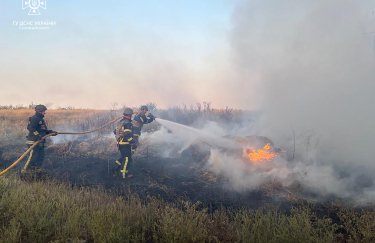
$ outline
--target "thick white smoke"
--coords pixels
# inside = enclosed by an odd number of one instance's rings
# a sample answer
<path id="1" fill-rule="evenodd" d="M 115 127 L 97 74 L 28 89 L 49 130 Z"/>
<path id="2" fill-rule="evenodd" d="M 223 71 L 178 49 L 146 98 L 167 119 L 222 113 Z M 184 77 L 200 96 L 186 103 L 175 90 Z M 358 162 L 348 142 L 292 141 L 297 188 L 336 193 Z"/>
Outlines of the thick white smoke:
<path id="1" fill-rule="evenodd" d="M 223 138 L 223 134 L 230 135 L 231 131 L 226 129 L 213 122 L 208 122 L 206 126 L 202 129 L 197 129 L 159 119 L 158 120 L 163 126 L 158 131 L 151 133 L 144 133 L 141 138 L 141 143 L 146 143 L 154 147 L 158 147 L 158 154 L 164 157 L 179 157 L 183 151 L 189 147 L 190 145 L 203 142 L 209 145 L 211 155 L 206 165 L 207 169 L 220 176 L 224 176 L 233 190 L 240 191 L 257 190 L 265 184 L 269 182 L 276 182 L 284 187 L 288 187 L 298 185 L 302 186 L 302 192 L 314 193 L 316 198 L 328 198 L 335 197 L 344 198 L 357 203 L 368 203 L 373 201 L 374 190 L 372 188 L 373 183 L 372 178 L 362 173 L 354 171 L 345 173 L 344 168 L 333 164 L 318 162 L 314 156 L 306 157 L 300 156 L 291 161 L 287 160 L 287 154 L 283 154 L 272 161 L 268 161 L 257 165 L 253 165 L 243 157 L 241 151 L 245 147 L 234 139 Z"/>
<path id="2" fill-rule="evenodd" d="M 275 0 L 263 1 L 241 1 L 233 16 L 233 28 L 231 40 L 238 71 L 244 80 L 255 80 L 260 88 L 258 98 L 263 115 L 258 124 L 258 132 L 269 137 L 290 150 L 294 150 L 295 140 L 295 160 L 300 161 L 291 170 L 305 170 L 307 176 L 302 178 L 306 184 L 322 193 L 330 193 L 341 196 L 354 196 L 362 201 L 375 201 L 375 162 L 375 153 L 373 147 L 375 143 L 375 114 L 373 110 L 375 85 L 375 62 L 372 36 L 368 34 L 375 30 L 375 18 L 372 11 L 375 7 L 375 2 L 370 0 L 357 1 L 353 0 L 325 0 L 313 1 L 301 0 L 279 1 Z M 248 73 L 257 73 L 256 79 Z"/>
<path id="3" fill-rule="evenodd" d="M 276 180 L 286 187 L 298 182 L 306 190 L 323 197 L 336 196 L 360 203 L 375 203 L 375 153 L 373 147 L 375 143 L 375 113 L 373 109 L 375 85 L 375 61 L 372 31 L 375 31 L 374 1 L 368 0 L 359 1 L 349 0 L 321 0 L 317 1 L 297 0 L 284 1 L 270 0 L 266 1 L 250 0 L 240 2 L 233 15 L 233 28 L 231 32 L 231 42 L 233 49 L 233 62 L 236 69 L 238 79 L 232 81 L 241 84 L 248 82 L 254 83 L 253 87 L 258 87 L 256 99 L 262 114 L 255 127 L 257 135 L 267 136 L 287 151 L 284 158 L 279 158 L 263 168 L 248 167 L 237 157 L 213 148 L 207 165 L 212 171 L 227 178 L 235 190 L 252 190 L 271 180 Z M 240 95 L 247 95 L 246 90 L 242 90 Z M 184 147 L 193 140 L 185 141 Z M 211 132 L 207 127 L 204 132 Z M 229 134 L 234 131 L 225 131 Z"/>

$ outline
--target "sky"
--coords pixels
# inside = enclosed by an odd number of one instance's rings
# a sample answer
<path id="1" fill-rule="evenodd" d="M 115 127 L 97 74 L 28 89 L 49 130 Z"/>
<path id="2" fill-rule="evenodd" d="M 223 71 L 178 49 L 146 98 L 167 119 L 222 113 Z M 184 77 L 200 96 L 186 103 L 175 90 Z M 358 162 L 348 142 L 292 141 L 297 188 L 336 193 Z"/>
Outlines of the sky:
<path id="1" fill-rule="evenodd" d="M 45 103 L 53 107 L 66 106 L 89 108 L 109 108 L 114 104 L 135 106 L 150 102 L 156 103 L 160 108 L 206 101 L 221 107 L 229 106 L 246 108 L 248 106 L 243 100 L 239 102 L 230 94 L 225 94 L 230 82 L 223 83 L 220 72 L 226 64 L 229 50 L 228 33 L 231 27 L 231 15 L 235 6 L 235 1 L 224 0 L 192 1 L 155 0 L 139 1 L 71 1 L 46 0 L 46 9 L 39 8 L 40 16 L 28 16 L 29 9 L 22 9 L 22 1 L 4 0 L 0 2 L 0 78 L 2 85 L 0 93 L 0 104 L 18 104 Z M 54 21 L 56 25 L 47 30 L 25 30 L 15 26 L 14 21 Z M 233 93 L 237 87 L 229 87 Z"/>
<path id="2" fill-rule="evenodd" d="M 296 54 L 300 60 L 308 60 L 310 54 L 303 49 L 309 44 L 313 52 L 315 43 L 324 42 L 339 49 L 338 35 L 344 26 L 334 19 L 341 19 L 358 23 L 347 35 L 358 37 L 360 45 L 373 56 L 367 63 L 373 65 L 375 57 L 375 13 L 374 0 L 355 1 L 321 0 L 315 2 L 290 0 L 281 2 L 250 0 L 180 0 L 107 1 L 69 0 L 65 1 L 49 0 L 32 0 L 36 2 L 46 3 L 47 9 L 39 8 L 41 15 L 37 16 L 28 15 L 30 9 L 22 9 L 22 1 L 4 0 L 0 2 L 0 78 L 2 87 L 0 91 L 0 105 L 42 103 L 51 107 L 110 108 L 115 104 L 133 106 L 151 102 L 162 108 L 194 104 L 198 102 L 210 102 L 212 107 L 223 108 L 227 107 L 252 110 L 265 110 L 269 94 L 267 78 L 264 71 L 273 71 L 275 59 L 282 64 L 290 52 Z M 22 30 L 16 23 L 42 21 L 56 23 L 47 30 Z M 325 32 L 324 23 L 318 19 L 321 14 L 326 15 L 331 28 Z M 312 28 L 309 36 L 303 25 L 321 28 L 320 32 Z M 349 44 L 342 53 L 350 50 L 354 53 L 358 48 Z M 352 5 L 354 12 L 346 11 L 348 5 Z M 310 81 L 302 80 L 298 83 L 302 85 Z M 316 42 L 310 43 L 305 37 Z M 313 36 L 322 34 L 326 36 Z"/>

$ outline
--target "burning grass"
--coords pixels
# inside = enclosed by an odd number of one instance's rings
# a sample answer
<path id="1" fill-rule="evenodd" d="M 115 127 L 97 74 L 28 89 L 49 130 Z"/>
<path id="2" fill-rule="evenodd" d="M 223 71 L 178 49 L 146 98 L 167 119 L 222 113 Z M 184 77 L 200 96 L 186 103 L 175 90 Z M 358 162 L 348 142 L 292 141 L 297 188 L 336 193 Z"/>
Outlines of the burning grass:
<path id="1" fill-rule="evenodd" d="M 277 152 L 273 152 L 271 147 L 270 143 L 267 143 L 264 147 L 259 149 L 249 148 L 245 149 L 245 155 L 249 160 L 251 163 L 255 165 L 260 164 L 264 162 L 272 160 L 278 156 L 278 154 Z"/>

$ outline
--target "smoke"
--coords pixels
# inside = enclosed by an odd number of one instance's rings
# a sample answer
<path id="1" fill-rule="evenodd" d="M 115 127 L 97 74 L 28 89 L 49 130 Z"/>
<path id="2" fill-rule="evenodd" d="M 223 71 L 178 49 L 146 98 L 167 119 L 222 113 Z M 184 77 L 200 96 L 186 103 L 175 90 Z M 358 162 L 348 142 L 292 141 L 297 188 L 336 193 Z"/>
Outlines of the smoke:
<path id="1" fill-rule="evenodd" d="M 185 143 L 185 148 L 193 143 L 198 141 L 219 147 L 224 148 L 238 148 L 238 144 L 231 140 L 223 138 L 227 133 L 219 126 L 214 122 L 206 122 L 205 126 L 201 129 L 198 129 L 172 122 L 163 119 L 157 118 L 156 120 L 162 125 L 171 129 L 176 136 L 184 139 Z"/>
<path id="2" fill-rule="evenodd" d="M 296 161 L 290 171 L 306 171 L 306 177 L 302 178 L 303 183 L 322 194 L 331 193 L 339 196 L 361 198 L 361 201 L 375 201 L 374 173 L 375 169 L 373 144 L 375 144 L 375 115 L 372 106 L 375 100 L 373 93 L 375 89 L 375 64 L 372 49 L 372 41 L 367 34 L 372 23 L 370 15 L 375 3 L 369 0 L 360 1 L 348 0 L 310 1 L 271 1 L 241 1 L 233 15 L 233 29 L 231 35 L 231 41 L 233 49 L 233 57 L 242 79 L 255 81 L 259 90 L 257 99 L 263 114 L 257 125 L 258 133 L 270 137 L 277 143 L 290 151 L 295 149 L 294 156 Z M 248 70 L 258 74 L 256 78 L 250 75 Z"/>
<path id="3" fill-rule="evenodd" d="M 179 156 L 182 150 L 188 147 L 193 141 L 187 140 L 186 141 L 186 137 L 177 136 L 177 135 L 171 132 L 164 127 L 162 127 L 157 131 L 150 133 L 145 131 L 140 138 L 140 144 L 148 143 L 148 142 L 158 149 L 158 155 L 165 158 L 174 158 Z"/>
<path id="4" fill-rule="evenodd" d="M 303 189 L 296 192 L 305 195 L 313 196 L 317 199 L 343 198 L 353 202 L 363 204 L 372 202 L 374 193 L 373 186 L 373 178 L 362 169 L 347 171 L 344 167 L 318 161 L 312 151 L 308 156 L 298 155 L 292 160 L 288 159 L 288 154 L 282 152 L 276 159 L 255 165 L 253 165 L 242 156 L 243 149 L 249 146 L 238 141 L 231 130 L 220 124 L 210 121 L 206 122 L 202 129 L 198 129 L 157 118 L 157 122 L 163 125 L 158 131 L 151 133 L 144 133 L 141 138 L 141 143 L 152 144 L 152 148 L 156 149 L 163 157 L 170 158 L 178 158 L 184 150 L 189 148 L 191 144 L 204 143 L 208 145 L 205 149 L 210 149 L 210 156 L 205 166 L 209 170 L 217 175 L 225 178 L 229 183 L 231 189 L 241 192 L 258 189 L 270 182 L 275 182 L 285 188 L 292 188 L 296 185 Z M 242 138 L 245 140 L 245 134 Z M 200 151 L 192 151 L 198 153 Z"/>
<path id="5" fill-rule="evenodd" d="M 203 129 L 198 129 L 159 118 L 155 118 L 157 122 L 163 126 L 160 129 L 154 132 L 144 132 L 140 138 L 140 143 L 150 143 L 154 147 L 159 147 L 157 154 L 167 158 L 179 157 L 183 151 L 187 149 L 192 145 L 198 143 L 202 143 L 208 145 L 208 147 L 223 148 L 238 148 L 239 144 L 232 140 L 223 137 L 228 133 L 220 126 L 214 122 L 206 122 Z"/>
<path id="6" fill-rule="evenodd" d="M 241 1 L 235 10 L 233 16 L 233 27 L 231 32 L 232 56 L 237 78 L 233 80 L 238 86 L 247 82 L 257 88 L 256 92 L 251 91 L 262 114 L 251 129 L 233 124 L 226 125 L 235 129 L 218 132 L 207 127 L 195 135 L 205 142 L 208 137 L 213 148 L 206 168 L 228 179 L 234 189 L 239 191 L 254 190 L 266 182 L 276 180 L 286 187 L 299 183 L 305 191 L 314 193 L 317 198 L 337 197 L 362 204 L 375 202 L 375 154 L 372 147 L 375 142 L 375 115 L 372 108 L 375 86 L 375 62 L 372 49 L 372 39 L 366 34 L 375 22 L 370 15 L 375 3 L 371 1 L 336 0 L 322 1 Z M 287 151 L 284 155 L 269 163 L 256 167 L 246 165 L 239 156 L 224 151 L 220 143 L 211 142 L 218 140 L 204 134 L 208 133 L 220 140 L 226 134 L 247 136 L 249 133 L 238 134 L 238 131 L 247 131 L 271 138 L 277 146 Z M 192 132 L 187 129 L 188 137 L 178 135 L 181 143 L 171 143 L 171 147 L 181 145 L 184 149 L 195 139 L 188 139 Z M 244 88 L 240 96 L 248 96 L 247 92 Z"/>

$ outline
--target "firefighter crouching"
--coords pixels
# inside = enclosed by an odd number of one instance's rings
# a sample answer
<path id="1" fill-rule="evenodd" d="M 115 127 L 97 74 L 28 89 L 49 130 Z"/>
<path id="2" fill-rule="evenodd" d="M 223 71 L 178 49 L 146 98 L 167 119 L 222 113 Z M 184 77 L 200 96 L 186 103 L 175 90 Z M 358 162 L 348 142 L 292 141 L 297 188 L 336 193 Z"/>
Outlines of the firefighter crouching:
<path id="1" fill-rule="evenodd" d="M 134 151 L 137 147 L 139 143 L 139 139 L 143 125 L 146 124 L 150 123 L 155 120 L 155 118 L 152 113 L 148 113 L 148 107 L 145 105 L 144 105 L 140 107 L 140 112 L 136 115 L 135 116 L 133 120 L 133 134 L 134 142 L 133 149 Z"/>
<path id="2" fill-rule="evenodd" d="M 29 117 L 27 128 L 28 132 L 27 139 L 26 143 L 28 147 L 32 147 L 33 143 L 42 139 L 42 137 L 48 134 L 52 134 L 54 137 L 58 133 L 52 130 L 48 130 L 44 117 L 47 109 L 45 105 L 35 105 L 35 114 L 31 117 Z M 30 153 L 25 166 L 20 173 L 25 173 L 28 167 L 32 173 L 37 173 L 41 172 L 41 167 L 43 163 L 45 153 L 44 148 L 45 150 L 45 141 L 41 141 L 38 145 L 34 147 Z"/>
<path id="3" fill-rule="evenodd" d="M 115 167 L 114 176 L 120 172 L 122 178 L 128 177 L 132 177 L 133 175 L 127 172 L 131 172 L 132 167 L 133 163 L 132 158 L 132 146 L 134 143 L 132 128 L 132 120 L 133 110 L 130 108 L 125 108 L 123 114 L 123 118 L 120 123 L 118 127 L 114 130 L 115 136 L 116 134 L 117 145 L 121 155 L 119 159 L 114 162 L 116 163 Z"/>

